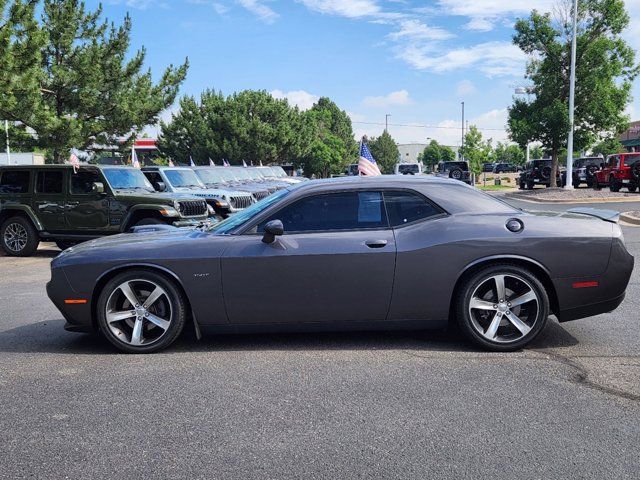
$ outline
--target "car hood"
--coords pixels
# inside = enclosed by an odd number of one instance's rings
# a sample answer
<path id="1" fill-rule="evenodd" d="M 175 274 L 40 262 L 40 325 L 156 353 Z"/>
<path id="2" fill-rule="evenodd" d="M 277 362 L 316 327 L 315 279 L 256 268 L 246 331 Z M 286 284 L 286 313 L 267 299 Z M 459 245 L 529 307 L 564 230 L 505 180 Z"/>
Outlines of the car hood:
<path id="1" fill-rule="evenodd" d="M 208 252 L 215 251 L 214 245 L 218 244 L 222 246 L 229 238 L 228 236 L 212 234 L 198 229 L 188 228 L 167 228 L 169 229 L 154 232 L 126 233 L 104 237 L 82 243 L 65 250 L 52 261 L 52 267 L 89 263 L 104 262 L 112 262 L 116 263 L 123 260 L 143 261 L 148 260 L 159 260 L 173 256 L 179 257 L 185 254 L 193 249 L 185 244 L 201 245 L 203 241 L 207 241 Z"/>
<path id="2" fill-rule="evenodd" d="M 173 205 L 174 200 L 198 200 L 198 197 L 189 194 L 165 192 L 159 193 L 141 193 L 129 191 L 124 191 L 120 190 L 115 196 L 118 200 L 126 202 L 147 203 L 157 203 L 169 205 Z"/>
<path id="3" fill-rule="evenodd" d="M 188 192 L 192 195 L 199 197 L 216 197 L 221 198 L 224 196 L 247 196 L 249 195 L 245 192 L 233 190 L 210 188 L 205 189 L 200 189 L 196 190 L 186 189 L 177 189 L 177 191 Z"/>

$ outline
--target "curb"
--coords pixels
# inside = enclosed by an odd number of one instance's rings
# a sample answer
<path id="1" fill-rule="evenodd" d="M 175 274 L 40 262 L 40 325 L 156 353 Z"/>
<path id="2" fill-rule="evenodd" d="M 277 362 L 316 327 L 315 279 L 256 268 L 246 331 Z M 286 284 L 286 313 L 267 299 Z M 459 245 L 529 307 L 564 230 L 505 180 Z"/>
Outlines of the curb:
<path id="1" fill-rule="evenodd" d="M 629 212 L 625 212 L 620 214 L 620 220 L 630 224 L 640 226 L 640 218 L 635 216 L 628 215 Z"/>
<path id="2" fill-rule="evenodd" d="M 515 194 L 506 193 L 505 197 L 532 203 L 547 204 L 578 204 L 601 203 L 611 203 L 640 202 L 640 195 L 634 198 L 625 197 L 615 198 L 598 198 L 568 199 L 534 199 L 528 196 Z"/>

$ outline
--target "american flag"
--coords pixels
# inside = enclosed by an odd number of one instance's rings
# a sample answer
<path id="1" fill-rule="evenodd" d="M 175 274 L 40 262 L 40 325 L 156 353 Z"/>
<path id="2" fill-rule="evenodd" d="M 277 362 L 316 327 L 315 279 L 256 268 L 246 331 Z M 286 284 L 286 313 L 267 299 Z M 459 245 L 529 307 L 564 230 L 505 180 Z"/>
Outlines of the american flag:
<path id="1" fill-rule="evenodd" d="M 245 160 L 243 160 L 243 167 L 246 167 L 244 168 L 248 167 L 247 162 L 246 164 Z"/>
<path id="2" fill-rule="evenodd" d="M 170 157 L 168 161 L 168 165 L 169 167 L 173 167 L 175 166 L 171 158 Z"/>
<path id="3" fill-rule="evenodd" d="M 76 173 L 80 166 L 80 162 L 77 156 L 73 153 L 72 153 L 68 161 L 73 167 L 74 174 L 75 173 Z"/>
<path id="4" fill-rule="evenodd" d="M 229 167 L 230 165 L 230 163 L 225 159 L 223 159 L 223 166 L 225 167 Z"/>
<path id="5" fill-rule="evenodd" d="M 209 158 L 209 162 L 210 166 L 215 166 L 215 164 L 211 158 Z"/>
<path id="6" fill-rule="evenodd" d="M 364 141 L 362 141 L 360 147 L 360 156 L 358 166 L 358 170 L 360 175 L 367 176 L 377 176 L 382 174 L 376 163 L 376 161 L 372 155 L 368 147 Z"/>
<path id="7" fill-rule="evenodd" d="M 190 157 L 190 165 L 191 167 L 195 167 L 196 166 L 191 156 Z"/>

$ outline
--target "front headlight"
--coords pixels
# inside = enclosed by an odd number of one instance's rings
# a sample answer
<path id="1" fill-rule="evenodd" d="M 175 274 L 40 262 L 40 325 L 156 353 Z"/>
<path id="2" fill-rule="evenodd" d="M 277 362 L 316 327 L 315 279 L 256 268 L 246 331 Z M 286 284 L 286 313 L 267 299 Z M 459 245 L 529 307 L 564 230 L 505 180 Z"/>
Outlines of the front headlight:
<path id="1" fill-rule="evenodd" d="M 166 217 L 176 217 L 180 215 L 179 212 L 179 208 L 178 210 L 174 208 L 167 206 L 159 211 L 161 215 L 162 215 Z"/>

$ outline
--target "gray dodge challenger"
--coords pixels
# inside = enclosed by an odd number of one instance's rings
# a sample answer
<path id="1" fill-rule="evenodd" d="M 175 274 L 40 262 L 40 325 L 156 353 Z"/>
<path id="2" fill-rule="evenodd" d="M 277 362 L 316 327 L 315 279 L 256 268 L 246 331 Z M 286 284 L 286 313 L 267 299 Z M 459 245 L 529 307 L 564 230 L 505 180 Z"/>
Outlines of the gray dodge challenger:
<path id="1" fill-rule="evenodd" d="M 455 322 L 471 342 L 496 352 L 520 349 L 538 336 L 551 314 L 562 322 L 612 311 L 622 303 L 635 261 L 626 249 L 616 211 L 578 209 L 565 213 L 526 213 L 458 181 L 431 177 L 381 176 L 341 178 L 306 182 L 281 190 L 218 224 L 188 230 L 162 225 L 135 228 L 132 232 L 87 242 L 66 250 L 51 262 L 51 281 L 46 285 L 49 297 L 66 318 L 66 330 L 77 332 L 100 331 L 116 348 L 133 353 L 154 352 L 170 346 L 189 324 L 200 338 L 201 332 L 225 333 L 271 331 L 406 329 L 442 328 Z"/>

